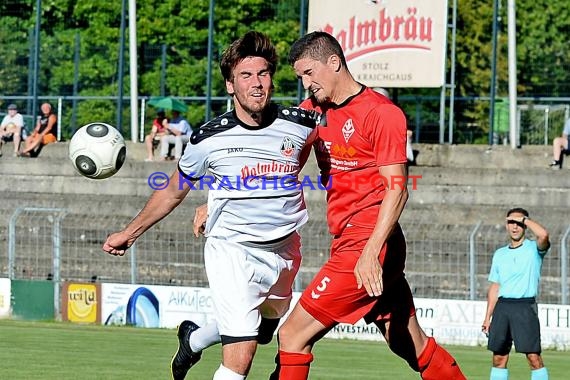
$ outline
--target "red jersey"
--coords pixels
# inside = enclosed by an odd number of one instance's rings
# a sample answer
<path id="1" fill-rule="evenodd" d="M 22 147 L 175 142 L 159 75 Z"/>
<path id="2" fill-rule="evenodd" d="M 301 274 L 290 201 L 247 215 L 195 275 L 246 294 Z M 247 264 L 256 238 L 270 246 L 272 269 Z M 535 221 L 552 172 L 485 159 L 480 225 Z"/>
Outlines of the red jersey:
<path id="1" fill-rule="evenodd" d="M 168 123 L 168 119 L 166 118 L 162 118 L 158 117 L 153 120 L 153 127 L 154 125 L 157 129 L 156 133 L 164 133 L 166 132 L 166 128 L 164 127 L 163 122 L 165 119 Z"/>
<path id="2" fill-rule="evenodd" d="M 330 232 L 334 235 L 339 235 L 348 224 L 361 227 L 373 228 L 376 223 L 380 206 L 384 197 L 386 179 L 390 183 L 405 183 L 405 178 L 393 179 L 382 178 L 379 171 L 380 166 L 407 163 L 406 150 L 407 129 L 405 114 L 386 97 L 365 86 L 359 93 L 349 98 L 341 105 L 330 104 L 322 105 L 317 103 L 313 97 L 301 102 L 300 108 L 319 111 L 322 115 L 317 138 L 314 145 L 317 160 L 323 179 L 328 179 L 327 188 L 327 200 L 328 204 L 327 217 Z"/>

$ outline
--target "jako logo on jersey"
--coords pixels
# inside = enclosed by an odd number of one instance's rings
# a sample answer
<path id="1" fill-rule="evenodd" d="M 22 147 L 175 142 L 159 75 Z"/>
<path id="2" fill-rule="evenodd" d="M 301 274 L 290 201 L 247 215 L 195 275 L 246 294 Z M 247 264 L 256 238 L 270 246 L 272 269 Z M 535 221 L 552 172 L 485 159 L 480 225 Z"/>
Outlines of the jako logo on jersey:
<path id="1" fill-rule="evenodd" d="M 281 145 L 281 154 L 285 157 L 289 158 L 289 157 L 293 156 L 293 155 L 295 151 L 295 146 L 292 140 L 288 137 L 284 137 L 284 138 Z"/>
<path id="2" fill-rule="evenodd" d="M 353 124 L 352 119 L 348 119 L 345 123 L 343 127 L 342 126 L 342 131 L 344 138 L 347 143 L 354 132 L 354 128 Z"/>

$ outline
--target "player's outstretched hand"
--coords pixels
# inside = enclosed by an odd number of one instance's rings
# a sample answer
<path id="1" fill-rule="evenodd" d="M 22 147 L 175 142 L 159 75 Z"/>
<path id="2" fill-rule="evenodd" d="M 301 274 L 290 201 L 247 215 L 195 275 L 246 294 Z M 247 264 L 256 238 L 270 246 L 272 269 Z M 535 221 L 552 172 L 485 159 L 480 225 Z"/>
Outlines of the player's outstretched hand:
<path id="1" fill-rule="evenodd" d="M 205 229 L 205 225 L 208 215 L 207 203 L 196 207 L 195 214 L 193 224 L 193 234 L 197 237 L 204 234 Z"/>
<path id="2" fill-rule="evenodd" d="M 130 240 L 129 235 L 123 231 L 111 234 L 110 234 L 103 245 L 103 251 L 115 256 L 123 256 L 128 248 L 135 242 Z"/>

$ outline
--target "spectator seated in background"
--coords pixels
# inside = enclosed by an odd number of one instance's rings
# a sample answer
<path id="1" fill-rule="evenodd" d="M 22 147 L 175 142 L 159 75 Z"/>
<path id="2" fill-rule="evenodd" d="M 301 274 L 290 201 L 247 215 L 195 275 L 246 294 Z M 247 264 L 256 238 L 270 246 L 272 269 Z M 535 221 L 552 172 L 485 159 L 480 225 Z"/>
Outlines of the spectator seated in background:
<path id="1" fill-rule="evenodd" d="M 147 153 L 147 157 L 145 160 L 146 162 L 150 162 L 154 161 L 154 149 L 158 146 L 160 142 L 162 137 L 166 134 L 166 130 L 165 126 L 168 122 L 164 110 L 160 109 L 157 112 L 157 117 L 153 121 L 151 132 L 145 136 L 145 142 Z"/>
<path id="2" fill-rule="evenodd" d="M 160 160 L 165 161 L 169 156 L 170 144 L 174 144 L 174 159 L 177 160 L 182 156 L 184 144 L 188 143 L 192 131 L 189 123 L 180 115 L 179 111 L 172 110 L 172 119 L 165 125 L 166 133 L 161 139 L 160 156 Z"/>
<path id="3" fill-rule="evenodd" d="M 554 138 L 553 143 L 553 160 L 549 166 L 553 169 L 562 169 L 563 159 L 565 154 L 570 154 L 570 118 L 566 120 L 562 134 L 562 136 Z"/>
<path id="4" fill-rule="evenodd" d="M 4 143 L 13 141 L 14 145 L 14 156 L 18 155 L 20 144 L 22 140 L 26 137 L 23 135 L 24 131 L 24 123 L 22 115 L 18 112 L 16 104 L 10 104 L 8 107 L 8 114 L 5 116 L 0 124 L 0 157 L 2 154 L 2 147 Z"/>
<path id="5" fill-rule="evenodd" d="M 41 114 L 34 130 L 30 136 L 25 140 L 25 147 L 19 155 L 26 157 L 37 157 L 44 146 L 53 143 L 57 141 L 56 130 L 57 132 L 57 117 L 53 112 L 52 106 L 48 103 L 43 103 L 41 106 Z"/>
<path id="6" fill-rule="evenodd" d="M 416 158 L 419 153 L 419 151 L 413 149 L 412 145 L 413 131 L 409 129 L 407 131 L 406 152 L 408 166 L 415 166 L 416 164 Z"/>

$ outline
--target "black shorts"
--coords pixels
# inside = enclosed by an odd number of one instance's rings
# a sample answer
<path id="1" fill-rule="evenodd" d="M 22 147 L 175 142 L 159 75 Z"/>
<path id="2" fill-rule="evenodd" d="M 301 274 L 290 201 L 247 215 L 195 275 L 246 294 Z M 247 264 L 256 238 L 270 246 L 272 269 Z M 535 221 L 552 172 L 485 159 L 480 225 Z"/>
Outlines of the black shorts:
<path id="1" fill-rule="evenodd" d="M 495 307 L 492 318 L 489 330 L 488 349 L 497 354 L 505 355 L 509 353 L 514 342 L 516 352 L 523 353 L 541 353 L 540 326 L 537 304 L 534 298 L 528 298 L 516 299 L 500 297 Z"/>
<path id="2" fill-rule="evenodd" d="M 12 132 L 10 135 L 5 135 L 0 138 L 2 141 L 3 142 L 12 142 L 14 140 L 14 136 Z"/>

